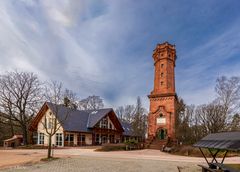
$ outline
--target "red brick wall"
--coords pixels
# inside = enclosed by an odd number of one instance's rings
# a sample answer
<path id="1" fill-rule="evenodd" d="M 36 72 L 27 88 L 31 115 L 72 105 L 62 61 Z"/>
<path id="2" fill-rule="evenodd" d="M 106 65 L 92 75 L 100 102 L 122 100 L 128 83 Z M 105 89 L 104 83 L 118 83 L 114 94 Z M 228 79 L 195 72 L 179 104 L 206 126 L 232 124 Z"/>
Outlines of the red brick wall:
<path id="1" fill-rule="evenodd" d="M 149 96 L 150 102 L 150 112 L 148 118 L 148 136 L 155 136 L 157 131 L 160 129 L 167 129 L 167 135 L 171 137 L 171 138 L 175 138 L 175 104 L 176 100 L 175 95 L 175 74 L 174 72 L 176 56 L 175 46 L 168 43 L 164 43 L 162 44 L 158 44 L 153 54 L 154 63 L 155 71 L 154 82 L 154 86 L 153 90 Z M 157 124 L 157 119 L 160 115 L 161 113 L 166 119 L 166 124 Z"/>

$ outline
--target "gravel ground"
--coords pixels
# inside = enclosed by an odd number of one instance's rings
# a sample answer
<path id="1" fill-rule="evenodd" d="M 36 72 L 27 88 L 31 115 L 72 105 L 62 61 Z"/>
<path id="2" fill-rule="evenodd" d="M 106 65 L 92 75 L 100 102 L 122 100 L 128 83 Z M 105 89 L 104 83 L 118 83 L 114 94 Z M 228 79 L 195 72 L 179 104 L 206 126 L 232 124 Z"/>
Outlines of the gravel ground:
<path id="1" fill-rule="evenodd" d="M 13 167 L 4 170 L 0 170 L 0 172 L 44 172 L 48 171 L 53 172 L 108 172 L 178 172 L 178 166 L 181 170 L 181 172 L 200 172 L 201 170 L 195 163 L 187 162 L 179 162 L 169 161 L 141 159 L 141 160 L 137 159 L 115 158 L 90 157 L 89 157 L 82 157 L 64 158 L 50 162 L 43 162 L 36 164 L 32 165 L 18 166 Z"/>

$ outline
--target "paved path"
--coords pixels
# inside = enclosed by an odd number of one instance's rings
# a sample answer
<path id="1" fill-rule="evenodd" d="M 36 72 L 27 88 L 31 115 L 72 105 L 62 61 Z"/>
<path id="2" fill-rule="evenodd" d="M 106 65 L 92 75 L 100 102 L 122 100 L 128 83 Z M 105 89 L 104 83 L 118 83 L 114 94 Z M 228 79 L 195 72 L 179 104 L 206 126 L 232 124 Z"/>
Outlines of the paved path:
<path id="1" fill-rule="evenodd" d="M 46 171 L 53 172 L 178 172 L 178 166 L 184 172 L 200 172 L 201 170 L 193 163 L 172 162 L 155 160 L 144 160 L 121 158 L 114 158 L 92 157 L 88 157 L 82 156 L 84 157 L 65 158 L 46 163 L 39 163 L 34 165 L 28 166 L 18 166 L 3 170 L 0 172 L 48 172 Z"/>
<path id="2" fill-rule="evenodd" d="M 174 155 L 172 155 L 155 150 L 149 150 L 125 151 L 103 152 L 98 152 L 93 149 L 86 149 L 74 148 L 72 149 L 60 149 L 54 150 L 54 155 L 58 157 L 62 157 L 62 159 L 48 163 L 42 163 L 31 166 L 16 166 L 12 168 L 4 171 L 43 171 L 59 172 L 64 171 L 82 171 L 86 172 L 91 171 L 160 171 L 167 171 L 169 172 L 177 170 L 177 166 L 183 169 L 183 171 L 197 171 L 198 169 L 197 164 L 201 163 L 201 164 L 205 163 L 203 158 L 189 157 Z M 0 168 L 4 164 L 14 165 L 14 161 L 18 161 L 15 164 L 30 162 L 35 162 L 42 158 L 46 156 L 48 150 L 21 150 L 16 149 L 12 150 L 0 150 Z M 234 163 L 240 163 L 240 157 L 234 157 L 232 158 L 227 158 L 225 162 Z"/>

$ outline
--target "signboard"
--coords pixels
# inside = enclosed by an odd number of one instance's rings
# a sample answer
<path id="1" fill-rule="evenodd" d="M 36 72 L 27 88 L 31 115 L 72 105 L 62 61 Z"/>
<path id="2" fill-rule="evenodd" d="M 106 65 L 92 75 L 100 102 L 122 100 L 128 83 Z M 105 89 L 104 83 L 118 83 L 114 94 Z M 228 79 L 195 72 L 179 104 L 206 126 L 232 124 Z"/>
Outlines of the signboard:
<path id="1" fill-rule="evenodd" d="M 164 117 L 161 117 L 157 118 L 157 124 L 166 124 L 166 118 Z"/>

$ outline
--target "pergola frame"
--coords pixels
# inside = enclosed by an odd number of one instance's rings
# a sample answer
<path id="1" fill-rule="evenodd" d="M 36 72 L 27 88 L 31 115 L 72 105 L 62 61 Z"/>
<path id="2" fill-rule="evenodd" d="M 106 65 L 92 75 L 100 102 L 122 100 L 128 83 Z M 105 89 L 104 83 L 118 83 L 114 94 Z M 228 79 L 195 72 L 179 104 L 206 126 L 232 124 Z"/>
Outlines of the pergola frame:
<path id="1" fill-rule="evenodd" d="M 198 147 L 209 167 L 206 167 L 202 165 L 198 165 L 201 166 L 203 171 L 214 171 L 218 170 L 230 172 L 237 172 L 237 170 L 233 169 L 232 168 L 225 165 L 224 166 L 224 161 L 229 151 L 240 151 L 240 132 L 224 132 L 220 133 L 214 133 L 210 134 L 203 138 L 193 145 L 194 147 Z M 211 156 L 211 160 L 209 161 L 202 149 L 207 149 Z M 222 157 L 221 161 L 217 160 L 217 156 L 220 152 L 224 152 L 223 159 Z"/>
<path id="2" fill-rule="evenodd" d="M 207 158 L 203 152 L 201 147 L 199 147 L 199 149 L 203 156 L 209 166 L 213 166 L 211 165 L 214 164 L 214 160 L 216 164 L 220 164 L 223 165 L 225 159 L 227 154 L 229 151 L 229 150 L 222 150 L 223 151 L 224 151 L 224 157 L 222 159 L 221 163 L 218 162 L 216 158 L 219 152 L 222 151 L 220 149 L 216 149 L 216 153 L 215 151 L 214 155 L 210 148 L 207 149 L 211 155 L 212 157 L 212 159 L 210 163 Z"/>

